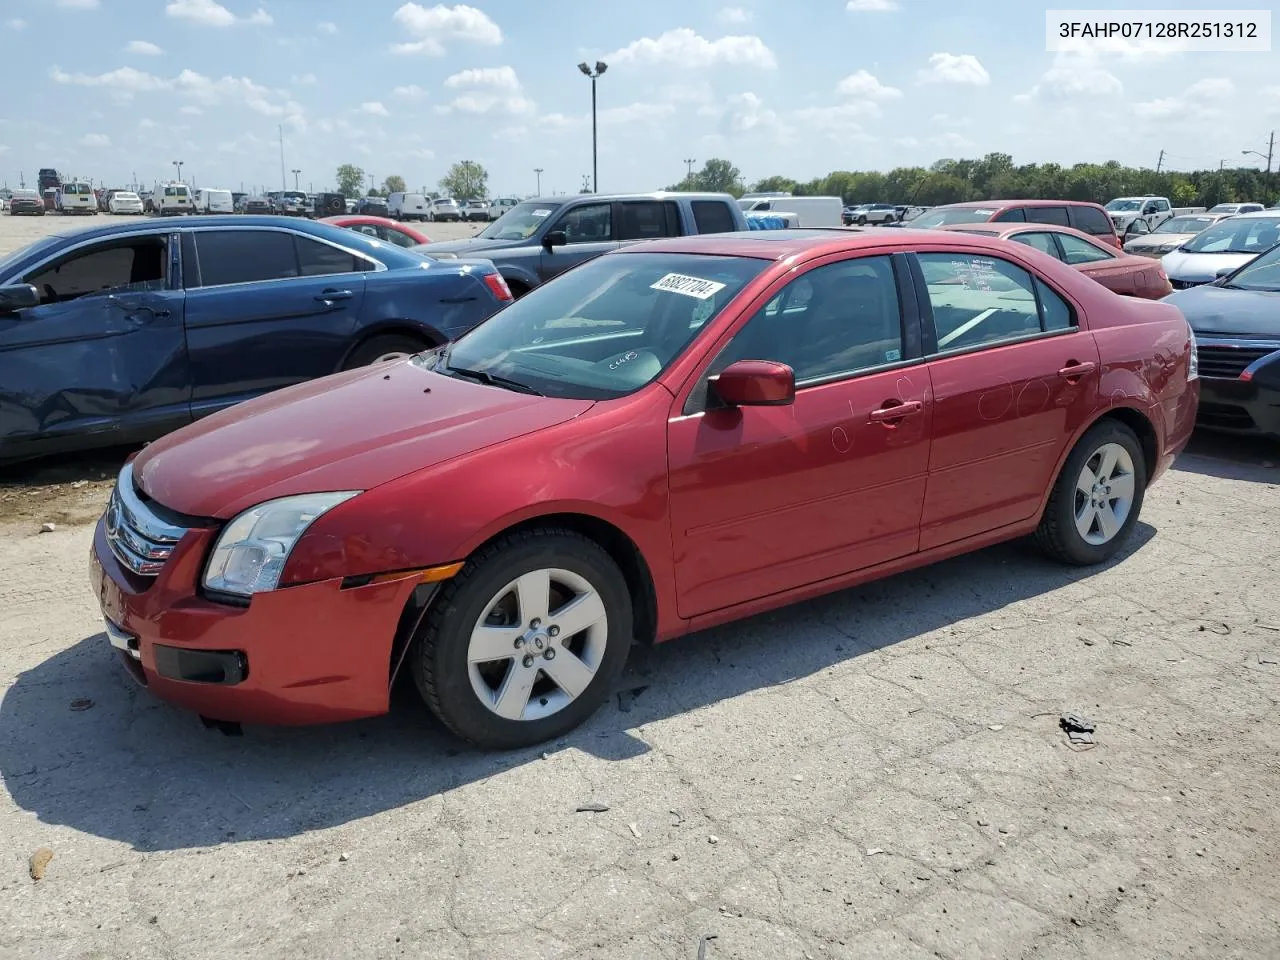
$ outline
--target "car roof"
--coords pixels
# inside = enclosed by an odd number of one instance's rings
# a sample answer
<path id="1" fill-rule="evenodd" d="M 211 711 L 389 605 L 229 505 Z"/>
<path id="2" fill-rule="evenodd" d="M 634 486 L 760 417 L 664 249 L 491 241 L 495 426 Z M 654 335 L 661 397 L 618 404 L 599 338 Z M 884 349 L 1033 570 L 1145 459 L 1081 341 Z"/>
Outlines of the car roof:
<path id="1" fill-rule="evenodd" d="M 225 229 L 254 226 L 269 226 L 289 228 L 301 232 L 315 232 L 317 222 L 300 218 L 266 215 L 241 215 L 229 218 L 225 215 L 210 215 L 206 216 L 185 216 L 178 220 L 149 220 L 91 226 L 81 230 L 55 234 L 61 239 L 86 240 L 146 232 L 149 228 L 160 232 L 211 226 L 216 226 Z"/>
<path id="2" fill-rule="evenodd" d="M 1071 200 L 1035 199 L 1001 199 L 997 200 L 968 201 L 941 205 L 930 208 L 933 210 L 959 208 L 968 208 L 972 209 L 985 208 L 1005 209 L 1018 206 L 1027 207 L 1062 206 L 1100 207 L 1102 205 L 1091 202 Z"/>
<path id="3" fill-rule="evenodd" d="M 1280 216 L 1280 209 L 1271 208 L 1263 210 L 1246 212 L 1233 215 L 1231 219 L 1241 220 L 1259 218 L 1275 218 Z"/>
<path id="4" fill-rule="evenodd" d="M 893 246 L 910 246 L 914 243 L 938 242 L 940 234 L 936 230 L 907 228 L 894 230 L 834 227 L 825 228 L 742 231 L 661 239 L 622 248 L 610 255 L 641 253 L 678 253 L 742 257 L 776 261 L 789 258 Z M 963 245 L 985 247 L 991 238 L 951 234 L 947 239 Z"/>
<path id="5" fill-rule="evenodd" d="M 521 202 L 532 203 L 550 203 L 561 204 L 572 201 L 592 200 L 605 201 L 636 200 L 652 200 L 668 198 L 705 199 L 725 200 L 728 194 L 711 191 L 653 191 L 655 192 L 599 194 L 584 193 L 541 197 L 533 197 Z M 743 199 L 794 199 L 792 198 L 760 197 Z"/>
<path id="6" fill-rule="evenodd" d="M 1098 238 L 1072 227 L 1055 224 L 1047 224 L 1028 222 L 981 222 L 979 223 L 940 225 L 930 229 L 947 231 L 953 233 L 974 233 L 981 232 L 989 236 L 1000 236 L 1017 233 L 1030 232 L 1050 232 L 1071 235 L 1091 242 L 1096 246 L 1107 247 Z"/>

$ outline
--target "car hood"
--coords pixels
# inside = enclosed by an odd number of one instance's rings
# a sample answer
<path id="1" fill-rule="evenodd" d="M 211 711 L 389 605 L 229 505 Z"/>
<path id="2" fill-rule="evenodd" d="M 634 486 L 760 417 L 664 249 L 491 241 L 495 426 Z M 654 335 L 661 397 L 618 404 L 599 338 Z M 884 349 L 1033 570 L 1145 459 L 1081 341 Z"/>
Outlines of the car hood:
<path id="1" fill-rule="evenodd" d="M 1199 282 L 1208 282 L 1216 279 L 1218 272 L 1227 267 L 1236 268 L 1255 258 L 1256 253 L 1194 253 L 1176 250 L 1165 255 L 1161 261 L 1167 275 L 1172 279 Z"/>
<path id="2" fill-rule="evenodd" d="M 1280 293 L 1232 289 L 1208 285 L 1203 285 L 1174 293 L 1163 299 L 1181 310 L 1195 332 L 1209 336 L 1230 336 L 1265 339 L 1280 339 Z"/>
<path id="3" fill-rule="evenodd" d="M 532 396 L 440 375 L 423 368 L 420 361 L 403 360 L 332 375 L 236 405 L 147 445 L 133 462 L 135 478 L 142 492 L 167 508 L 190 516 L 228 519 L 254 504 L 284 496 L 318 491 L 367 490 L 407 474 L 572 419 L 589 409 L 593 402 Z"/>
<path id="4" fill-rule="evenodd" d="M 1136 238 L 1126 242 L 1124 246 L 1136 249 L 1150 249 L 1173 245 L 1179 246 L 1193 238 L 1196 234 L 1178 234 L 1167 233 L 1163 234 L 1152 234 Z"/>
<path id="5" fill-rule="evenodd" d="M 528 240 L 510 240 L 490 239 L 476 237 L 472 238 L 450 241 L 437 241 L 430 244 L 432 256 L 443 253 L 454 254 L 460 256 L 484 256 L 484 251 L 516 248 L 535 245 Z"/>

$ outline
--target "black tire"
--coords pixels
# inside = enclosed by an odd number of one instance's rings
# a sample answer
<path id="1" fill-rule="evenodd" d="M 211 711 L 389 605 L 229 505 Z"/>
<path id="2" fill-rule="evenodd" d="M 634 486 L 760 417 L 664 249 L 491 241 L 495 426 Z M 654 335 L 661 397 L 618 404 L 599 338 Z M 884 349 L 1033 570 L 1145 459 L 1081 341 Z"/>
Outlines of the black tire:
<path id="1" fill-rule="evenodd" d="M 455 735 L 484 749 L 514 749 L 530 746 L 563 735 L 586 721 L 608 697 L 624 668 L 633 636 L 634 626 L 630 594 L 624 577 L 609 555 L 595 542 L 567 529 L 550 527 L 512 534 L 490 544 L 468 560 L 462 570 L 444 585 L 432 605 L 410 654 L 410 668 L 420 694 L 434 714 Z M 587 580 L 600 597 L 609 620 L 604 654 L 593 678 L 580 695 L 552 715 L 532 720 L 513 720 L 501 717 L 480 701 L 470 682 L 467 659 L 472 628 L 503 587 L 526 572 L 551 568 L 564 569 Z"/>
<path id="2" fill-rule="evenodd" d="M 859 216 L 857 219 L 857 224 L 860 226 L 865 226 L 867 223 L 867 218 L 864 216 Z"/>
<path id="3" fill-rule="evenodd" d="M 343 369 L 348 370 L 371 365 L 380 358 L 390 354 L 412 355 L 428 349 L 433 345 L 423 340 L 400 334 L 388 334 L 374 337 L 356 347 L 344 363 Z"/>
<path id="4" fill-rule="evenodd" d="M 1105 562 L 1124 546 L 1138 520 L 1145 496 L 1147 469 L 1142 445 L 1132 430 L 1120 421 L 1108 418 L 1097 423 L 1082 436 L 1066 460 L 1056 481 L 1035 535 L 1037 545 L 1050 558 L 1067 565 L 1088 566 Z M 1111 539 L 1100 545 L 1091 544 L 1079 533 L 1075 520 L 1077 482 L 1083 468 L 1105 444 L 1119 444 L 1128 452 L 1133 464 L 1134 495 L 1128 514 L 1118 531 Z"/>

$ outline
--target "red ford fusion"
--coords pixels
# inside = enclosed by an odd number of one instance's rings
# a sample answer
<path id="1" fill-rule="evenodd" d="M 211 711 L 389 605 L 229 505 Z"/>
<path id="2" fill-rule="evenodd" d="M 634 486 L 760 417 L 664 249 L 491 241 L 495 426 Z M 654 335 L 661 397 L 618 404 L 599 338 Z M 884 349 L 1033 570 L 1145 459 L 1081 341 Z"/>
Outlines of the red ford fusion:
<path id="1" fill-rule="evenodd" d="M 633 643 L 652 643 L 1030 534 L 1052 558 L 1074 566 L 1105 562 L 1130 539 L 1147 491 L 1190 438 L 1198 400 L 1196 347 L 1185 318 L 1171 305 L 1118 296 L 1061 262 L 1020 243 L 937 231 L 784 230 L 671 239 L 627 247 L 565 272 L 447 346 L 398 362 L 337 374 L 242 403 L 152 443 L 124 468 L 94 538 L 91 573 L 111 644 L 139 682 L 212 724 L 328 722 L 385 713 L 393 681 L 407 671 L 433 711 L 457 735 L 488 748 L 511 748 L 557 737 L 583 722 L 611 691 Z"/>
<path id="2" fill-rule="evenodd" d="M 364 233 L 375 238 L 407 248 L 430 243 L 430 239 L 423 233 L 403 223 L 385 217 L 350 214 L 323 218 L 322 222 Z"/>

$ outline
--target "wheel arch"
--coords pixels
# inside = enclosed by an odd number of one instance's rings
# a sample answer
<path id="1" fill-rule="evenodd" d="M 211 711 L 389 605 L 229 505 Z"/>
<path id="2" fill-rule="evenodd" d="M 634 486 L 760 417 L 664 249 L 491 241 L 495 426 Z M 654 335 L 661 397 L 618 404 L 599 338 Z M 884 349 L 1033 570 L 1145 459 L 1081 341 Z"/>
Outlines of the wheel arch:
<path id="1" fill-rule="evenodd" d="M 1042 517 L 1054 488 L 1068 459 L 1082 438 L 1097 425 L 1109 419 L 1124 424 L 1135 433 L 1142 448 L 1145 463 L 1146 481 L 1150 483 L 1157 468 L 1160 444 L 1154 423 L 1144 411 L 1132 406 L 1115 406 L 1102 410 L 1082 426 L 1065 446 L 1054 469 L 1051 482 L 1047 486 L 1036 518 Z"/>
<path id="2" fill-rule="evenodd" d="M 404 336 L 424 342 L 428 349 L 446 343 L 449 338 L 433 326 L 403 318 L 395 318 L 380 321 L 362 329 L 341 357 L 334 371 L 339 372 L 343 370 L 353 354 L 366 344 L 380 336 Z"/>

